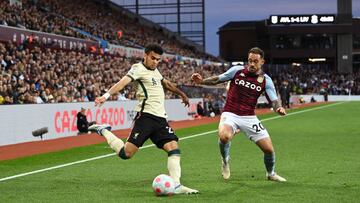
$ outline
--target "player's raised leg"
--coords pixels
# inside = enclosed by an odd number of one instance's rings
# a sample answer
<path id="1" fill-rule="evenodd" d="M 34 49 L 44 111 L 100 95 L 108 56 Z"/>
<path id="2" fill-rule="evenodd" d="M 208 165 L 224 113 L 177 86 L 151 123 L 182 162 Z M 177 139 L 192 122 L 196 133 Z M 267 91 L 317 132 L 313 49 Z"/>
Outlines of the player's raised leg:
<path id="1" fill-rule="evenodd" d="M 168 161 L 167 163 L 169 174 L 174 180 L 176 185 L 175 190 L 175 194 L 195 194 L 199 193 L 199 191 L 194 189 L 189 188 L 185 186 L 180 183 L 181 173 L 180 156 L 181 154 L 178 145 L 176 141 L 170 141 L 163 146 L 163 148 L 168 154 Z"/>
<path id="2" fill-rule="evenodd" d="M 273 181 L 285 182 L 287 180 L 275 173 L 275 154 L 274 150 L 270 137 L 266 137 L 257 141 L 256 143 L 259 147 L 264 153 L 264 162 L 266 170 L 267 179 Z"/>
<path id="3" fill-rule="evenodd" d="M 121 150 L 124 146 L 124 142 L 113 134 L 110 130 L 111 130 L 111 126 L 107 124 L 100 125 L 98 124 L 93 124 L 95 125 L 91 125 L 88 129 L 90 131 L 95 132 L 104 137 L 107 141 L 107 142 L 113 151 L 115 151 L 119 156 L 119 154 Z"/>

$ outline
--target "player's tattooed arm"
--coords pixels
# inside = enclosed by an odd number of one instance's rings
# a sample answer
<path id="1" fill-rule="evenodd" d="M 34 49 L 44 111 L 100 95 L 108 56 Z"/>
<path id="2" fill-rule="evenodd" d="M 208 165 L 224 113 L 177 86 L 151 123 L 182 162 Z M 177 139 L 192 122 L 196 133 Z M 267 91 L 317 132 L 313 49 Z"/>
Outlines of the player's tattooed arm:
<path id="1" fill-rule="evenodd" d="M 280 107 L 281 107 L 279 100 L 275 100 L 273 101 L 272 102 L 272 108 L 275 110 Z"/>
<path id="2" fill-rule="evenodd" d="M 279 100 L 276 100 L 272 101 L 272 107 L 276 113 L 277 113 L 282 116 L 285 115 L 286 115 L 286 111 L 285 110 L 280 104 Z"/>
<path id="3" fill-rule="evenodd" d="M 202 81 L 202 84 L 205 85 L 215 85 L 221 83 L 222 83 L 219 79 L 219 77 L 217 76 L 213 76 L 208 78 L 207 78 Z"/>
<path id="4" fill-rule="evenodd" d="M 223 83 L 219 80 L 219 76 L 214 76 L 204 79 L 203 78 L 200 74 L 196 73 L 195 73 L 193 74 L 192 74 L 191 78 L 196 84 L 207 85 L 215 85 L 221 83 Z"/>

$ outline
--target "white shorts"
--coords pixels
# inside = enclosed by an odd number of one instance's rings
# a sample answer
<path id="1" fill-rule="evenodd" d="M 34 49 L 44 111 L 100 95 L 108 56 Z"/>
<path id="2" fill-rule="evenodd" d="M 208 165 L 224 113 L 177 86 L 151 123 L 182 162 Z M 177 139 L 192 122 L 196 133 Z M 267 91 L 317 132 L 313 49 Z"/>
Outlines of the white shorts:
<path id="1" fill-rule="evenodd" d="M 227 112 L 223 112 L 221 115 L 219 126 L 225 124 L 231 126 L 233 130 L 233 135 L 237 131 L 235 130 L 240 129 L 240 131 L 244 132 L 247 137 L 252 141 L 256 143 L 258 141 L 264 138 L 270 137 L 267 131 L 256 116 L 239 116 L 233 113 Z"/>

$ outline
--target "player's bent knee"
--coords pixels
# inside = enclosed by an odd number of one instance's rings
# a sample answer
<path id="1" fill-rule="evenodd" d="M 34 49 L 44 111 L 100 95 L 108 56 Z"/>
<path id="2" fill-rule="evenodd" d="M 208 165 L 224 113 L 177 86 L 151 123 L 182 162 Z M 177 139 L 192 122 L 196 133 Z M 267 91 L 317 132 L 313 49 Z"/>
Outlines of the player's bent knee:
<path id="1" fill-rule="evenodd" d="M 177 141 L 172 141 L 167 143 L 163 146 L 163 149 L 168 152 L 174 150 L 178 149 L 179 147 Z"/>
<path id="2" fill-rule="evenodd" d="M 222 143 L 227 143 L 231 140 L 232 136 L 232 134 L 227 132 L 221 131 L 219 133 L 219 138 Z"/>
<path id="3" fill-rule="evenodd" d="M 220 141 L 224 144 L 228 143 L 230 140 L 228 137 L 220 137 Z"/>
<path id="4" fill-rule="evenodd" d="M 271 154 L 275 152 L 274 151 L 273 148 L 266 148 L 262 150 L 263 152 L 267 154 Z"/>

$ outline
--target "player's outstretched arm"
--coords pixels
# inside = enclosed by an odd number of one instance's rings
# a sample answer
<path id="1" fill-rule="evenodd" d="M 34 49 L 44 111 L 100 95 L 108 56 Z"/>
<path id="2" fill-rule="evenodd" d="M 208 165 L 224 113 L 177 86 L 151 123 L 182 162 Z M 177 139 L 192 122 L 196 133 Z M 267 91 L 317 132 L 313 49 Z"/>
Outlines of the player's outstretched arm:
<path id="1" fill-rule="evenodd" d="M 95 100 L 95 106 L 100 106 L 113 94 L 120 91 L 128 84 L 133 80 L 128 76 L 124 76 L 121 80 L 111 87 L 108 92 L 107 92 L 103 95 L 101 97 L 97 97 Z"/>
<path id="2" fill-rule="evenodd" d="M 192 74 L 191 78 L 196 84 L 209 85 L 215 85 L 221 83 L 223 82 L 219 80 L 219 76 L 214 76 L 204 79 L 203 78 L 200 74 L 196 73 Z"/>
<path id="3" fill-rule="evenodd" d="M 286 115 L 286 111 L 285 108 L 283 108 L 280 104 L 279 100 L 275 100 L 273 101 L 272 102 L 272 106 L 275 112 L 282 116 Z"/>
<path id="4" fill-rule="evenodd" d="M 165 79 L 163 79 L 162 82 L 163 87 L 168 90 L 180 96 L 182 100 L 182 103 L 184 103 L 184 105 L 188 107 L 190 105 L 188 97 L 187 98 L 186 94 L 176 87 L 176 85 Z"/>

